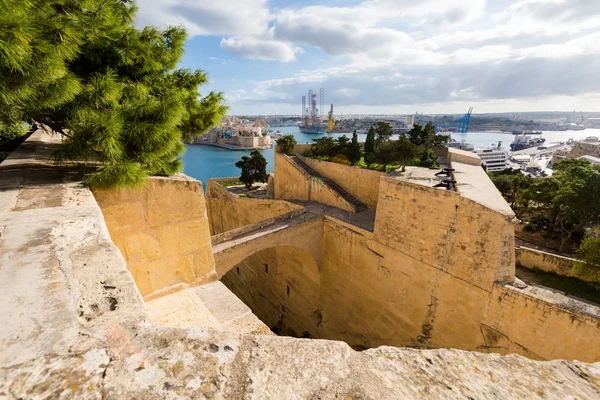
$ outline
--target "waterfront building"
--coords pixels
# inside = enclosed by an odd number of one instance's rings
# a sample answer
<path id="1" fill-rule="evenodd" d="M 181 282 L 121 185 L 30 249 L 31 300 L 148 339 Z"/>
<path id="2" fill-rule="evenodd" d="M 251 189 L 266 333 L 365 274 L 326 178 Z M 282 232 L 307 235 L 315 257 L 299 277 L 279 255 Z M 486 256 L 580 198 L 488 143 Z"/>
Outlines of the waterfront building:
<path id="1" fill-rule="evenodd" d="M 492 172 L 496 172 L 501 171 L 507 168 L 508 152 L 498 146 L 494 148 L 480 149 L 476 149 L 475 152 L 481 159 L 482 163 L 487 171 Z"/>

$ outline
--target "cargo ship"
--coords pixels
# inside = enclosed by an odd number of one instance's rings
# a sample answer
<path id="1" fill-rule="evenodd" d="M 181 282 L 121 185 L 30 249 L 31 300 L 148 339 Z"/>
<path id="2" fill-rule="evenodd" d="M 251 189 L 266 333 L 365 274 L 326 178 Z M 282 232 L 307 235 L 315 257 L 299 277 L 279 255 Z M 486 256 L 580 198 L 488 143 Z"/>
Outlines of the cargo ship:
<path id="1" fill-rule="evenodd" d="M 529 148 L 540 146 L 545 143 L 545 138 L 533 138 L 527 135 L 518 135 L 520 136 L 515 136 L 514 141 L 510 145 L 511 151 L 517 151 Z"/>
<path id="2" fill-rule="evenodd" d="M 314 134 L 325 133 L 325 130 L 324 130 L 322 125 L 318 125 L 314 124 L 316 125 L 301 126 L 300 129 L 301 132 L 307 134 Z"/>

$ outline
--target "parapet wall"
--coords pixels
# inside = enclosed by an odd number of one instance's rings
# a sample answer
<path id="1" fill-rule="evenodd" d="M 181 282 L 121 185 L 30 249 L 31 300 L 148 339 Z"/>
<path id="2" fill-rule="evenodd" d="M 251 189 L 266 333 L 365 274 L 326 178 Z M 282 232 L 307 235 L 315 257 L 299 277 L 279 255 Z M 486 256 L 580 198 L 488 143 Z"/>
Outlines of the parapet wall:
<path id="1" fill-rule="evenodd" d="M 207 183 L 206 197 L 207 201 L 206 205 L 211 235 L 217 235 L 231 230 L 236 229 L 295 211 L 302 210 L 301 206 L 283 200 L 265 199 L 243 198 L 231 193 L 217 182 L 226 179 L 222 179 L 210 179 Z"/>
<path id="2" fill-rule="evenodd" d="M 145 187 L 136 189 L 95 190 L 94 194 L 103 214 L 112 239 L 123 255 L 139 290 L 146 300 L 191 285 L 197 285 L 216 279 L 207 215 L 201 182 L 183 175 L 179 175 L 170 178 L 154 177 L 150 178 Z"/>
<path id="3" fill-rule="evenodd" d="M 600 335 L 600 315 L 598 307 L 579 302 L 545 288 L 528 286 L 521 289 L 508 285 L 495 285 L 490 296 L 481 330 L 489 350 L 502 353 L 517 353 L 533 359 L 572 359 L 590 362 L 600 362 L 600 347 L 597 342 Z"/>
<path id="4" fill-rule="evenodd" d="M 472 152 L 452 148 L 448 148 L 449 163 L 456 162 L 472 165 L 481 166 L 482 163 L 480 157 L 476 154 Z"/>
<path id="5" fill-rule="evenodd" d="M 466 398 L 547 398 L 549 393 L 557 398 L 596 398 L 600 389 L 598 367 L 572 362 L 537 362 L 520 357 L 491 355 L 453 350 L 420 351 L 387 347 L 360 352 L 352 351 L 345 343 L 319 340 L 305 340 L 194 329 L 173 329 L 151 326 L 148 314 L 119 250 L 111 242 L 99 208 L 88 188 L 71 178 L 77 175 L 46 162 L 54 144 L 42 135 L 34 134 L 12 164 L 0 164 L 0 317 L 0 398 L 94 398 L 113 399 L 218 398 L 232 399 L 327 398 L 422 399 L 424 393 L 433 398 L 461 397 Z"/>
<path id="6" fill-rule="evenodd" d="M 584 261 L 557 255 L 537 250 L 524 247 L 520 247 L 516 249 L 516 259 L 517 265 L 527 268 L 533 269 L 537 269 L 563 276 L 575 278 L 585 281 L 595 283 L 600 283 L 600 268 L 585 263 Z"/>
<path id="7" fill-rule="evenodd" d="M 349 202 L 344 199 L 336 192 L 319 179 L 308 175 L 296 165 L 292 161 L 288 156 L 279 153 L 275 153 L 275 178 L 274 193 L 276 199 L 308 201 L 312 201 L 353 212 L 354 208 Z"/>
<path id="8" fill-rule="evenodd" d="M 513 282 L 515 277 L 514 226 L 511 216 L 506 216 L 481 205 L 454 192 L 439 190 L 393 178 L 382 177 L 374 234 L 376 240 L 430 266 L 491 292 L 494 281 Z"/>
<path id="9" fill-rule="evenodd" d="M 380 182 L 379 181 L 380 177 L 386 175 L 382 172 L 354 167 L 346 165 L 306 158 L 299 156 L 303 161 L 321 175 L 334 181 L 351 194 L 370 208 L 376 209 L 378 200 Z"/>

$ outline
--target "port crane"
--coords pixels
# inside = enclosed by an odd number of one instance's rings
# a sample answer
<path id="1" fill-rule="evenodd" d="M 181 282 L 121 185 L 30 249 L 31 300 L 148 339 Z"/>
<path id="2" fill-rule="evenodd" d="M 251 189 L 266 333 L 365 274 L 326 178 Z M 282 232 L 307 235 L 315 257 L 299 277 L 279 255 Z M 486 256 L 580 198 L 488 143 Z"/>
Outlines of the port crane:
<path id="1" fill-rule="evenodd" d="M 470 121 L 470 118 L 474 107 L 470 107 L 467 113 L 463 117 L 463 118 L 459 120 L 455 120 L 454 122 L 459 122 L 460 124 L 458 127 L 457 132 L 460 133 L 468 133 Z"/>
<path id="2" fill-rule="evenodd" d="M 335 126 L 335 122 L 333 114 L 333 104 L 331 104 L 331 106 L 330 110 L 328 114 L 328 120 L 326 132 L 330 134 L 333 130 Z"/>

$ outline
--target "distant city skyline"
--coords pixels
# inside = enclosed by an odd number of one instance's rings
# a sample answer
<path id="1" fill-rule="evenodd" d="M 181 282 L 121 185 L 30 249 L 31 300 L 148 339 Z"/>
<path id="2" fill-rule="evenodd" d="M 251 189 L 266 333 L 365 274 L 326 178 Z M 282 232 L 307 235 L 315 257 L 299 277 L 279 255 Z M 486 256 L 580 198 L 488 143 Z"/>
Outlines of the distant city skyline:
<path id="1" fill-rule="evenodd" d="M 542 111 L 600 111 L 600 0 L 335 0 L 325 1 L 269 0 L 138 0 L 137 26 L 152 25 L 158 26 L 181 25 L 187 29 L 189 37 L 182 67 L 204 69 L 209 75 L 211 83 L 202 89 L 203 94 L 210 90 L 223 91 L 233 115 L 297 114 L 301 113 L 301 97 L 310 89 L 326 88 L 326 104 L 333 103 L 338 114 L 408 114 L 418 112 L 441 114 L 461 114 L 474 105 L 474 113 Z"/>

